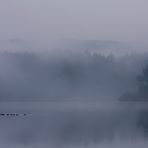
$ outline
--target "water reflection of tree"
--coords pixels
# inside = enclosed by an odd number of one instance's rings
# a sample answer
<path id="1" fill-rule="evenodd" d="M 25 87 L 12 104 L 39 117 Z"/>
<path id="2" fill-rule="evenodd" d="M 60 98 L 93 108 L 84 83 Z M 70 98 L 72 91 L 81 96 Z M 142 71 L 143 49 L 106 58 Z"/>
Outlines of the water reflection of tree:
<path id="1" fill-rule="evenodd" d="M 143 132 L 146 137 L 148 137 L 148 111 L 147 107 L 148 95 L 148 64 L 143 70 L 141 76 L 140 74 L 137 78 L 138 86 L 139 84 L 137 92 L 133 93 L 128 92 L 128 93 L 123 94 L 120 98 L 121 101 L 126 101 L 131 103 L 131 102 L 135 103 L 135 101 L 137 105 L 142 104 L 142 105 L 138 113 L 137 127 L 141 129 L 142 129 Z"/>

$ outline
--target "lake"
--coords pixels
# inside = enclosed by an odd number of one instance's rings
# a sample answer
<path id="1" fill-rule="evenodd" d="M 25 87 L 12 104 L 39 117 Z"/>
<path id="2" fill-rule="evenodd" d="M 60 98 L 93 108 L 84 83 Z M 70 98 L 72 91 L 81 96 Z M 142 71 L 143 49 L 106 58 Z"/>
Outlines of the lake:
<path id="1" fill-rule="evenodd" d="M 128 148 L 145 148 L 148 146 L 146 126 L 147 122 L 147 103 L 118 102 L 114 101 L 63 101 L 51 101 L 21 102 L 0 102 L 0 146 L 7 148 L 11 147 L 20 148 L 45 147 L 59 148 L 63 147 L 72 148 L 94 147 L 105 148 L 120 148 L 124 147 Z M 141 111 L 145 111 L 144 113 Z"/>

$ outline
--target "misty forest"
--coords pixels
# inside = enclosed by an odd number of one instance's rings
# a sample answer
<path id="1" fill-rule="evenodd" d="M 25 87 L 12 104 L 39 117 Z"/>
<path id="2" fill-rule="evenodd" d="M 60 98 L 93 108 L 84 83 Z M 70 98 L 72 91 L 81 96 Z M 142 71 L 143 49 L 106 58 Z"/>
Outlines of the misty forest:
<path id="1" fill-rule="evenodd" d="M 134 54 L 126 55 L 119 57 L 112 55 L 105 56 L 101 54 L 97 53 L 92 53 L 87 51 L 81 52 L 72 52 L 47 52 L 41 54 L 33 52 L 16 52 L 12 53 L 6 52 L 0 53 L 0 65 L 1 69 L 0 74 L 0 100 L 21 101 L 28 98 L 32 100 L 43 99 L 47 100 L 50 99 L 62 100 L 63 99 L 75 99 L 98 100 L 102 99 L 112 101 L 110 100 L 115 100 L 121 97 L 127 96 L 131 94 L 130 99 L 132 99 L 136 95 L 139 98 L 143 99 L 147 97 L 148 69 L 148 54 L 140 54 L 142 55 Z"/>
<path id="2" fill-rule="evenodd" d="M 148 0 L 0 0 L 0 148 L 148 148 L 148 14 Z"/>
<path id="3" fill-rule="evenodd" d="M 86 50 L 77 50 L 73 51 L 69 50 L 55 50 L 48 52 L 36 52 L 32 51 L 18 52 L 5 51 L 0 53 L 0 91 L 1 131 L 5 129 L 7 134 L 1 135 L 0 136 L 3 142 L 6 138 L 9 144 L 16 143 L 20 145 L 28 146 L 37 143 L 41 144 L 45 147 L 49 145 L 58 147 L 81 146 L 86 147 L 90 146 L 96 147 L 105 140 L 104 147 L 117 146 L 123 143 L 123 139 L 130 141 L 124 145 L 126 147 L 134 145 L 130 142 L 132 141 L 141 137 L 146 140 L 148 137 L 148 114 L 146 101 L 148 100 L 148 53 L 138 53 L 134 52 L 121 55 L 109 54 L 103 54 L 99 51 L 89 50 L 86 47 Z M 110 142 L 116 139 L 116 145 Z M 139 145 L 145 147 L 142 141 Z M 6 120 L 11 120 L 11 122 L 6 122 Z M 25 112 L 25 118 L 23 116 Z M 8 114 L 3 114 L 7 112 Z"/>

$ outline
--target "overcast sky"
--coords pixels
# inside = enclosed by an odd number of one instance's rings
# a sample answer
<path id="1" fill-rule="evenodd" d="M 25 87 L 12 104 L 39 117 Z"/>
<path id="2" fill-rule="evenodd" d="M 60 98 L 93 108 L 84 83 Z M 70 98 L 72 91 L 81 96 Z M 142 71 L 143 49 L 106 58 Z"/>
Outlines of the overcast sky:
<path id="1" fill-rule="evenodd" d="M 16 38 L 23 39 L 47 40 L 50 39 L 97 39 L 106 40 L 141 41 L 148 41 L 148 0 L 0 0 L 0 39 L 12 39 Z"/>

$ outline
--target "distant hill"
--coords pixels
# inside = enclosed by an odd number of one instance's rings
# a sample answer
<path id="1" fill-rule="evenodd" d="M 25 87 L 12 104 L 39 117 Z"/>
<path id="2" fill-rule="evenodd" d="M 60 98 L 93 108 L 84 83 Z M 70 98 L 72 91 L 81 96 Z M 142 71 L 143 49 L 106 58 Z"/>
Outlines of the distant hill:
<path id="1" fill-rule="evenodd" d="M 55 41 L 54 45 L 53 43 L 52 45 L 49 40 L 49 42 L 46 41 L 45 43 L 40 43 L 36 41 L 27 41 L 16 39 L 14 40 L 0 40 L 0 51 L 38 51 L 42 52 L 43 51 L 58 50 L 62 50 L 77 51 L 81 51 L 96 52 L 107 55 L 111 54 L 118 55 L 122 55 L 131 53 L 136 52 L 140 53 L 143 52 L 148 52 L 148 45 L 143 43 L 139 43 L 123 42 L 108 40 L 65 40 Z"/>
<path id="2" fill-rule="evenodd" d="M 138 52 L 148 52 L 148 45 L 147 45 L 144 43 L 137 43 L 127 42 L 123 42 L 108 40 L 68 40 L 63 42 L 61 47 L 68 49 L 75 50 L 81 50 L 85 51 L 98 52 L 103 54 L 107 54 L 108 55 L 112 53 L 116 55 L 121 55 L 129 53 Z"/>

